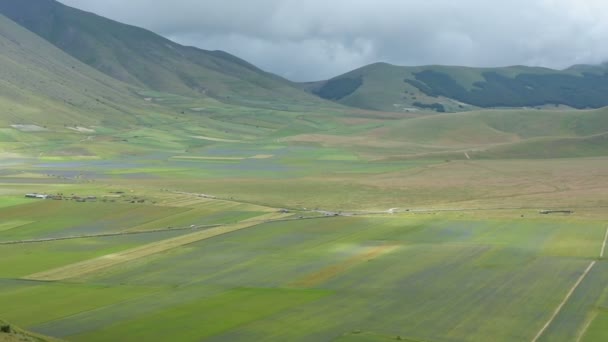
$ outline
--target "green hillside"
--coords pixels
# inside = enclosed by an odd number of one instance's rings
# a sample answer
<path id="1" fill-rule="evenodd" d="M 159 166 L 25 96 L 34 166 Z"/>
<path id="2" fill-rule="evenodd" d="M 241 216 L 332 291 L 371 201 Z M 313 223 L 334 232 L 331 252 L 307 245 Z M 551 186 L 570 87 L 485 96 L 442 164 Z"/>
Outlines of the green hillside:
<path id="1" fill-rule="evenodd" d="M 578 65 L 562 71 L 549 69 L 518 66 L 498 68 L 474 68 L 451 66 L 400 67 L 384 63 L 377 63 L 350 72 L 327 81 L 306 84 L 301 87 L 323 98 L 350 106 L 374 110 L 415 112 L 421 111 L 453 112 L 481 108 L 516 107 L 555 107 L 564 106 L 580 109 L 608 106 L 608 98 L 604 97 L 608 90 L 608 70 L 605 65 L 596 66 Z"/>
<path id="2" fill-rule="evenodd" d="M 182 153 L 195 150 L 217 141 L 237 141 L 245 143 L 261 139 L 276 139 L 293 134 L 316 131 L 337 126 L 332 117 L 342 115 L 342 111 L 332 107 L 331 103 L 322 101 L 311 110 L 304 108 L 300 111 L 294 110 L 300 106 L 290 104 L 294 98 L 277 96 L 270 104 L 277 105 L 284 103 L 287 111 L 261 108 L 256 105 L 227 104 L 210 97 L 190 97 L 150 90 L 112 78 L 70 56 L 50 43 L 0 14 L 0 153 L 13 153 L 32 156 L 82 158 L 99 158 L 152 153 Z"/>
<path id="3" fill-rule="evenodd" d="M 138 94 L 136 88 L 111 78 L 81 63 L 0 14 L 0 44 L 2 51 L 0 55 L 0 100 L 2 111 L 0 118 L 1 124 L 35 124 L 41 126 L 56 125 L 95 125 L 104 122 L 108 125 L 117 126 L 124 126 L 137 120 L 136 116 L 146 111 L 154 110 L 156 106 L 149 104 Z"/>
<path id="4" fill-rule="evenodd" d="M 314 105 L 322 101 L 295 88 L 290 82 L 270 73 L 265 72 L 238 58 L 222 51 L 208 51 L 180 45 L 144 29 L 119 23 L 90 13 L 71 8 L 53 0 L 5 0 L 0 3 L 0 12 L 53 44 L 79 60 L 117 79 L 142 88 L 194 97 L 209 96 L 225 102 L 245 104 L 251 106 L 267 106 L 278 107 Z M 288 104 L 280 103 L 277 98 L 289 99 Z"/>
<path id="5" fill-rule="evenodd" d="M 241 139 L 263 134 L 263 129 L 251 129 L 247 131 L 237 124 L 231 126 L 213 120 L 208 116 L 237 112 L 239 107 L 231 107 L 210 99 L 194 99 L 170 94 L 147 91 L 112 78 L 80 62 L 31 32 L 0 15 L 0 152 L 21 153 L 27 155 L 66 156 L 94 156 L 136 153 L 151 149 L 156 151 L 169 150 L 185 150 L 188 146 L 202 144 L 189 136 L 208 135 L 219 138 L 230 137 L 233 133 Z M 240 112 L 245 118 L 255 109 L 244 109 Z"/>

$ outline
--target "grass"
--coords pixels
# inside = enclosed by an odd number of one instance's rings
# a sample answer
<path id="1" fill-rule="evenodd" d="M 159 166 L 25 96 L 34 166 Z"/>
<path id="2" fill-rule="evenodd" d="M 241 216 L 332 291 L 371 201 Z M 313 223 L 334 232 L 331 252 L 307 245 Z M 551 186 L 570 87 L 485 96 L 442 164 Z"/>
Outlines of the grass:
<path id="1" fill-rule="evenodd" d="M 130 288 L 172 288 L 171 295 L 162 291 L 157 295 L 134 298 L 132 302 L 119 303 L 31 327 L 37 331 L 74 340 L 108 339 L 120 336 L 133 339 L 171 334 L 182 340 L 198 340 L 208 337 L 235 340 L 241 336 L 288 340 L 311 336 L 327 338 L 368 338 L 381 341 L 385 336 L 399 336 L 411 341 L 452 339 L 512 341 L 531 338 L 562 299 L 589 260 L 597 254 L 605 228 L 593 221 L 576 221 L 576 228 L 557 219 L 544 219 L 519 221 L 478 219 L 474 214 L 465 219 L 447 216 L 408 215 L 400 217 L 350 218 L 272 223 L 197 242 L 79 278 L 79 282 L 113 288 L 123 286 Z M 576 295 L 575 307 L 567 306 L 562 313 L 586 316 L 594 311 L 592 303 L 600 297 L 602 280 L 606 273 L 598 267 Z M 303 279 L 330 272 L 320 280 L 307 282 L 308 289 L 287 288 Z M 571 321 L 571 328 L 556 326 L 571 333 L 579 331 L 585 321 Z M 384 246 L 400 246 L 389 253 L 375 253 Z M 574 237 L 579 240 L 567 248 L 567 242 Z M 350 336 L 352 331 L 363 331 L 362 336 Z M 189 329 L 173 329 L 178 325 Z"/>
<path id="2" fill-rule="evenodd" d="M 162 233 L 116 237 L 81 239 L 28 244 L 0 245 L 0 278 L 16 278 L 25 277 L 31 274 L 57 268 L 90 259 L 124 251 L 164 238 L 170 238 L 184 233 L 182 232 L 167 232 Z"/>
<path id="3" fill-rule="evenodd" d="M 252 289 L 242 288 L 228 291 L 213 297 L 191 302 L 111 326 L 92 334 L 73 335 L 71 339 L 75 341 L 104 341 L 117 338 L 133 341 L 156 339 L 174 339 L 182 341 L 196 341 L 218 335 L 255 321 L 281 314 L 281 312 L 308 303 L 320 300 L 330 292 L 324 291 L 291 290 L 283 289 Z M 178 320 L 182 329 L 174 330 L 167 322 Z M 284 327 L 285 331 L 290 328 Z"/>
<path id="4" fill-rule="evenodd" d="M 30 201 L 30 203 L 4 210 L 2 216 L 8 220 L 17 220 L 26 216 L 31 223 L 23 224 L 17 229 L 6 230 L 0 239 L 0 241 L 6 241 L 45 238 L 126 231 L 134 227 L 184 212 L 187 209 L 122 203 L 80 203 L 64 201 Z M 90 210 L 89 214 L 84 217 L 81 213 L 83 209 Z M 155 228 L 161 228 L 158 224 Z"/>
<path id="5" fill-rule="evenodd" d="M 0 208 L 15 206 L 23 204 L 28 202 L 30 201 L 23 198 L 9 197 L 3 196 L 1 197 L 0 198 Z"/>
<path id="6" fill-rule="evenodd" d="M 103 256 L 33 274 L 23 277 L 24 279 L 42 281 L 57 281 L 70 279 L 97 272 L 101 270 L 144 257 L 160 253 L 185 245 L 217 236 L 230 233 L 253 226 L 267 219 L 276 218 L 280 218 L 280 215 L 272 214 L 268 214 L 257 218 L 248 220 L 234 225 L 207 229 L 202 231 L 162 240 L 116 253 L 103 255 Z"/>
<path id="7" fill-rule="evenodd" d="M 2 286 L 3 291 L 0 295 L 3 304 L 0 313 L 10 321 L 17 322 L 25 326 L 30 326 L 61 318 L 65 318 L 75 314 L 122 302 L 152 293 L 157 289 L 147 289 L 140 287 L 107 287 L 91 285 L 65 284 L 45 284 L 23 283 L 18 286 Z M 37 306 L 36 310 L 32 310 L 32 305 Z"/>
<path id="8" fill-rule="evenodd" d="M 605 311 L 601 311 L 595 317 L 589 328 L 584 335 L 583 341 L 588 342 L 597 341 L 601 341 L 608 338 L 608 334 L 605 328 L 608 323 L 608 315 Z"/>
<path id="9" fill-rule="evenodd" d="M 590 261 L 597 257 L 606 228 L 592 211 L 567 217 L 545 217 L 532 210 L 474 211 L 318 219 L 258 224 L 259 214 L 278 218 L 275 208 L 292 207 L 360 209 L 423 206 L 453 206 L 491 208 L 497 203 L 539 206 L 532 199 L 541 192 L 547 198 L 583 190 L 586 197 L 560 204 L 598 205 L 588 188 L 595 187 L 600 197 L 604 159 L 579 159 L 580 165 L 565 160 L 440 162 L 431 160 L 401 161 L 321 160 L 317 157 L 340 154 L 339 150 L 295 149 L 286 154 L 273 144 L 252 148 L 273 151 L 275 158 L 250 161 L 269 167 L 301 165 L 302 170 L 286 168 L 282 177 L 269 178 L 249 165 L 233 170 L 233 162 L 195 162 L 206 169 L 204 179 L 198 179 L 196 169 L 176 161 L 138 160 L 118 162 L 137 166 L 132 172 L 122 172 L 112 163 L 77 161 L 79 169 L 96 183 L 85 182 L 86 176 L 70 184 L 52 184 L 61 178 L 43 177 L 46 183 L 33 184 L 39 177 L 34 168 L 22 164 L 19 177 L 4 190 L 13 193 L 60 189 L 64 192 L 119 196 L 119 201 L 91 203 L 36 201 L 0 208 L 8 221 L 3 224 L 5 237 L 32 237 L 113 231 L 139 231 L 196 224 L 228 223 L 226 227 L 185 234 L 177 231 L 118 237 L 69 240 L 20 246 L 0 246 L 2 265 L 0 284 L 26 308 L 42 297 L 50 305 L 41 309 L 40 317 L 27 318 L 11 307 L 0 315 L 37 332 L 72 340 L 107 339 L 128 336 L 134 339 L 171 334 L 182 340 L 260 338 L 285 341 L 308 337 L 326 339 L 381 340 L 398 336 L 411 341 L 452 339 L 509 341 L 533 338 Z M 603 291 L 604 267 L 596 267 L 555 320 L 569 322 L 549 327 L 546 338 L 577 335 L 591 320 Z M 62 292 L 49 292 L 62 284 L 78 298 L 99 297 L 87 306 L 73 304 Z M 43 167 L 45 174 L 59 174 L 75 162 L 54 161 Z M 225 156 L 244 153 L 240 147 L 232 150 L 223 143 L 207 151 Z M 69 281 L 53 283 L 23 282 L 14 278 L 28 278 Z M 144 198 L 149 203 L 141 205 L 123 202 L 133 197 Z M 223 200 L 196 197 L 196 193 L 220 196 Z M 54 305 L 64 302 L 67 308 L 51 313 Z M 583 179 L 571 178 L 583 170 L 590 175 Z M 141 173 L 160 177 L 128 178 Z M 317 166 L 305 163 L 313 157 Z"/>

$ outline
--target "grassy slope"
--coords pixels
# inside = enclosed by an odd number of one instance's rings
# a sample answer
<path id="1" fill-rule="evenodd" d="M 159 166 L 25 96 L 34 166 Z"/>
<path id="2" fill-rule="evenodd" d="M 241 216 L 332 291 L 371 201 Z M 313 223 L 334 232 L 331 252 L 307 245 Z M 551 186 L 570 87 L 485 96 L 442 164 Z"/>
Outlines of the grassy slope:
<path id="1" fill-rule="evenodd" d="M 15 152 L 30 155 L 63 156 L 110 156 L 121 154 L 167 151 L 174 153 L 199 148 L 212 142 L 199 137 L 206 137 L 244 141 L 270 136 L 279 137 L 297 132 L 309 132 L 333 125 L 330 118 L 335 109 L 319 114 L 308 112 L 278 111 L 246 106 L 229 105 L 210 98 L 193 98 L 147 90 L 114 79 L 82 63 L 5 17 L 0 16 L 0 140 L 0 153 Z M 10 125 L 36 125 L 46 130 L 38 132 L 25 132 L 15 129 Z M 289 102 L 294 98 L 277 96 L 275 104 L 280 105 L 281 101 Z M 88 129 L 79 133 L 70 128 L 83 127 Z"/>
<path id="2" fill-rule="evenodd" d="M 329 82 L 341 79 L 355 79 L 362 78 L 363 82 L 362 86 L 352 93 L 338 100 L 337 102 L 350 106 L 368 109 L 388 111 L 400 111 L 416 109 L 415 102 L 426 104 L 438 103 L 444 106 L 447 111 L 458 111 L 474 109 L 476 106 L 455 100 L 459 97 L 454 93 L 446 97 L 438 97 L 428 96 L 411 84 L 404 82 L 404 80 L 416 80 L 415 74 L 423 71 L 439 73 L 451 78 L 466 91 L 478 90 L 476 83 L 485 81 L 483 73 L 490 72 L 511 79 L 523 75 L 547 75 L 551 77 L 580 76 L 584 73 L 602 75 L 606 69 L 602 66 L 575 66 L 564 71 L 520 66 L 497 68 L 474 68 L 454 66 L 434 66 L 404 67 L 392 65 L 385 63 L 375 63 L 350 72 L 326 82 L 320 82 L 302 85 L 305 90 L 316 92 Z M 587 99 L 585 103 L 594 108 L 597 98 Z M 537 106 L 536 101 L 529 101 L 528 106 Z M 564 87 L 571 86 L 565 81 Z M 502 91 L 511 91 L 505 87 Z"/>
<path id="3" fill-rule="evenodd" d="M 314 105 L 322 102 L 317 98 L 295 88 L 287 81 L 277 76 L 265 72 L 238 58 L 221 51 L 208 51 L 182 46 L 146 30 L 123 24 L 86 12 L 65 6 L 53 0 L 35 0 L 27 1 L 10 0 L 0 3 L 0 12 L 39 35 L 76 58 L 113 77 L 131 84 L 159 91 L 198 97 L 208 95 L 224 101 L 266 106 L 271 102 L 273 106 L 277 106 L 276 97 L 288 98 L 291 105 Z"/>
<path id="4" fill-rule="evenodd" d="M 302 134 L 283 139 L 284 142 L 316 144 L 328 148 L 339 148 L 352 151 L 360 157 L 371 159 L 384 159 L 397 156 L 432 159 L 466 159 L 465 152 L 469 153 L 469 157 L 498 159 L 505 158 L 521 158 L 525 159 L 600 156 L 606 156 L 606 133 L 608 133 L 608 108 L 593 110 L 505 110 L 480 110 L 468 112 L 421 116 L 414 118 L 371 121 L 365 130 L 351 131 L 347 128 L 336 129 L 316 134 Z"/>
<path id="5" fill-rule="evenodd" d="M 412 156 L 428 158 L 444 158 L 446 153 L 454 153 L 458 159 L 464 158 L 464 152 L 469 152 L 471 156 L 497 159 L 506 158 L 544 158 L 598 156 L 606 155 L 606 134 L 608 130 L 608 108 L 583 111 L 517 110 L 487 110 L 426 116 L 401 120 L 385 121 L 377 128 L 361 133 L 356 137 L 341 134 L 316 136 L 314 140 L 326 146 L 346 146 L 350 143 L 350 147 L 373 158 L 394 155 Z M 303 141 L 313 139 L 308 136 L 292 137 L 292 141 Z M 366 154 L 365 147 L 372 148 Z"/>
<path id="6" fill-rule="evenodd" d="M 141 126 L 156 126 L 173 119 L 174 109 L 147 101 L 139 93 L 139 89 L 110 77 L 80 62 L 3 16 L 0 16 L 0 44 L 1 48 L 0 63 L 0 140 L 3 144 L 0 152 L 22 152 L 27 154 L 54 153 L 73 155 L 93 155 L 95 149 L 104 150 L 103 142 L 89 147 L 82 143 L 87 134 L 106 135 L 114 135 L 103 139 L 110 141 L 120 141 L 120 133 Z M 39 132 L 27 132 L 11 127 L 11 125 L 35 125 L 45 129 Z M 69 128 L 84 127 L 87 131 L 77 132 Z M 115 145 L 110 150 L 119 150 Z"/>
<path id="7" fill-rule="evenodd" d="M 35 123 L 41 125 L 55 124 L 84 125 L 99 124 L 102 120 L 115 121 L 121 126 L 134 121 L 133 114 L 146 107 L 142 98 L 136 98 L 133 88 L 104 75 L 84 65 L 3 16 L 0 16 L 0 44 L 2 51 L 0 58 L 0 81 L 2 112 L 0 119 L 4 124 Z"/>

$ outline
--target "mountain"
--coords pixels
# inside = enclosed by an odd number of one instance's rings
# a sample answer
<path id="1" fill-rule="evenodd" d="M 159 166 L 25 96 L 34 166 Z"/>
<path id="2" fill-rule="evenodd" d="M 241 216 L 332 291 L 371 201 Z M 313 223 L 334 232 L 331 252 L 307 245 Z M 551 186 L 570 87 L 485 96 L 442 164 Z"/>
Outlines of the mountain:
<path id="1" fill-rule="evenodd" d="M 301 87 L 323 98 L 354 107 L 385 111 L 408 111 L 431 110 L 441 112 L 447 111 L 451 112 L 482 108 L 564 106 L 578 109 L 608 107 L 608 65 L 579 65 L 563 70 L 555 70 L 544 68 L 519 66 L 496 68 L 476 68 L 452 66 L 436 66 L 404 67 L 381 63 L 375 63 L 326 81 L 303 84 Z"/>
<path id="2" fill-rule="evenodd" d="M 31 32 L 18 25 L 0 14 L 0 123 L 7 125 L 25 124 L 52 125 L 98 124 L 105 121 L 110 125 L 125 124 L 129 121 L 135 122 L 135 116 L 146 111 L 155 111 L 154 107 L 137 94 L 137 88 L 114 79 L 78 61 Z"/>
<path id="3" fill-rule="evenodd" d="M 343 109 L 332 108 L 331 102 L 318 100 L 313 110 L 300 111 L 278 110 L 224 103 L 210 97 L 189 97 L 155 91 L 120 81 L 101 72 L 71 56 L 39 36 L 0 14 L 0 160 L 5 153 L 29 156 L 80 158 L 103 158 L 121 155 L 139 155 L 149 153 L 167 153 L 174 154 L 194 151 L 214 142 L 241 141 L 245 144 L 250 141 L 267 137 L 274 140 L 292 134 L 310 132 L 332 126 Z M 280 98 L 278 94 L 273 106 L 283 101 L 290 107 L 291 97 Z M 293 90 L 310 98 L 314 97 L 300 90 Z"/>
<path id="4" fill-rule="evenodd" d="M 54 0 L 1 0 L 0 5 L 0 13 L 42 37 L 54 45 L 77 59 L 118 80 L 143 88 L 192 97 L 208 96 L 227 102 L 261 106 L 274 106 L 279 98 L 289 99 L 291 105 L 319 104 L 319 99 L 301 91 L 290 82 L 275 75 L 265 72 L 238 58 L 222 51 L 208 51 L 180 45 L 156 34 L 140 28 L 123 24 L 86 12 L 66 6 Z"/>

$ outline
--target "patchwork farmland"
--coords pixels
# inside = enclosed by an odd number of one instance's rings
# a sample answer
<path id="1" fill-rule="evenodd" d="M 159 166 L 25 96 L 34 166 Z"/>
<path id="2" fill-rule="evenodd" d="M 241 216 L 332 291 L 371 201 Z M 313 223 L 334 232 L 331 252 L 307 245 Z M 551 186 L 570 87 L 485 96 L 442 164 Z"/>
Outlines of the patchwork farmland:
<path id="1" fill-rule="evenodd" d="M 7 320 L 37 333 L 73 341 L 140 340 L 158 339 L 232 341 L 244 338 L 282 340 L 384 341 L 397 338 L 414 341 L 500 341 L 531 340 L 548 341 L 594 340 L 604 317 L 602 306 L 608 274 L 608 267 L 601 254 L 605 242 L 606 225 L 591 212 L 583 217 L 546 216 L 520 210 L 444 212 L 440 209 L 390 214 L 353 212 L 334 217 L 303 211 L 281 211 L 277 208 L 197 196 L 193 194 L 150 191 L 141 196 L 150 200 L 164 198 L 155 204 L 134 204 L 127 202 L 79 203 L 47 200 L 9 201 L 0 210 L 5 219 L 0 254 L 0 314 Z M 67 240 L 34 241 L 61 236 L 73 236 Z M 91 215 L 78 214 L 83 205 L 91 208 Z M 118 232 L 112 236 L 95 236 L 102 231 Z M 29 212 L 28 221 L 19 220 L 23 212 Z M 585 272 L 591 261 L 596 265 Z"/>
<path id="2" fill-rule="evenodd" d="M 577 66 L 562 71 L 524 67 L 491 68 L 431 67 L 402 68 L 378 62 L 328 81 L 299 84 L 264 71 L 228 53 L 185 47 L 147 31 L 64 6 L 55 0 L 1 0 L 0 9 L 0 342 L 103 341 L 250 341 L 569 342 L 608 342 L 608 148 L 607 65 Z"/>
<path id="3" fill-rule="evenodd" d="M 218 341 L 252 340 L 337 341 L 381 341 L 398 339 L 416 341 L 597 341 L 604 332 L 608 274 L 606 259 L 606 157 L 538 160 L 472 159 L 451 160 L 390 157 L 370 159 L 355 148 L 261 142 L 247 144 L 219 141 L 198 150 L 194 159 L 182 160 L 169 153 L 107 161 L 63 158 L 47 159 L 9 159 L 0 175 L 0 303 L 1 318 L 31 332 L 71 341 L 143 340 Z M 62 194 L 60 200 L 23 198 L 27 193 Z M 265 154 L 265 159 L 245 158 Z M 542 213 L 555 208 L 556 214 Z"/>

